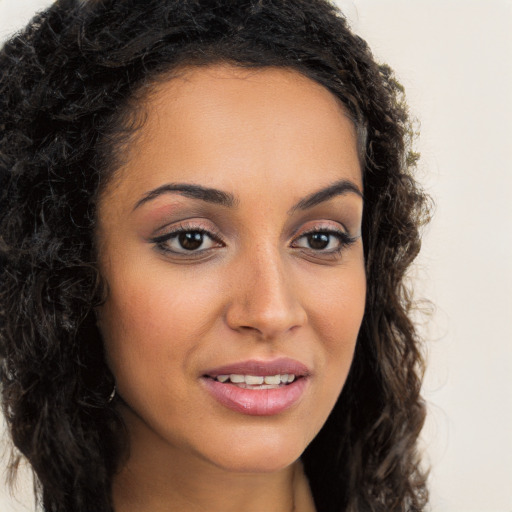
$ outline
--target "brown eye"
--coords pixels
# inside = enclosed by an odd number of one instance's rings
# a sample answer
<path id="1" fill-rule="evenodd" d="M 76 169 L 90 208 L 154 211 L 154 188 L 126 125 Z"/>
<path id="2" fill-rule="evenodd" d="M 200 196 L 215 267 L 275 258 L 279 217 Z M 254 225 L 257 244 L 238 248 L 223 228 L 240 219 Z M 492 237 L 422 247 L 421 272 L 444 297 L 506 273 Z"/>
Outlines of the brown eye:
<path id="1" fill-rule="evenodd" d="M 196 250 L 200 248 L 204 241 L 204 234 L 200 232 L 183 232 L 178 235 L 178 240 L 181 247 L 186 250 L 191 251 Z"/>
<path id="2" fill-rule="evenodd" d="M 155 244 L 158 249 L 167 253 L 172 253 L 176 255 L 198 255 L 210 249 L 223 246 L 224 245 L 219 236 L 209 231 L 191 228 L 191 229 L 179 227 L 179 229 L 152 239 L 150 241 Z"/>
<path id="3" fill-rule="evenodd" d="M 333 236 L 326 233 L 313 233 L 308 235 L 307 236 L 308 244 L 310 248 L 317 250 L 321 250 L 327 248 L 329 244 L 330 238 Z"/>
<path id="4" fill-rule="evenodd" d="M 343 233 L 324 231 L 306 233 L 298 238 L 295 244 L 298 247 L 318 251 L 322 251 L 327 252 L 338 249 L 343 246 Z"/>
<path id="5" fill-rule="evenodd" d="M 323 254 L 332 254 L 340 252 L 355 241 L 350 235 L 343 231 L 328 229 L 323 229 L 304 233 L 295 240 L 291 245 L 294 247 L 308 250 Z"/>

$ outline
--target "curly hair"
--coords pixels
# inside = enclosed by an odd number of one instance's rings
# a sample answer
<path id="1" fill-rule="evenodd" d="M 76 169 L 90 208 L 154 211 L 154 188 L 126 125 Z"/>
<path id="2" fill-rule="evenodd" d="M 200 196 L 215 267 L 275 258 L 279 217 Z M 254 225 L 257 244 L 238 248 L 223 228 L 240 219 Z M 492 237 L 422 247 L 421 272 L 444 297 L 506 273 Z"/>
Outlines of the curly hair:
<path id="1" fill-rule="evenodd" d="M 182 65 L 205 65 L 222 61 L 241 67 L 277 66 L 293 69 L 323 85 L 343 102 L 357 129 L 362 163 L 365 203 L 363 230 L 367 284 L 366 308 L 349 377 L 328 420 L 302 457 L 318 511 L 422 511 L 427 503 L 426 479 L 416 444 L 426 413 L 420 390 L 424 365 L 419 337 L 411 318 L 412 298 L 405 274 L 420 249 L 420 229 L 428 219 L 428 199 L 413 178 L 417 157 L 411 148 L 413 133 L 401 87 L 390 68 L 375 61 L 366 43 L 351 32 L 343 15 L 326 0 L 59 0 L 3 45 L 0 55 L 0 348 L 3 408 L 15 447 L 30 463 L 37 477 L 39 498 L 46 512 L 112 512 L 111 483 L 127 440 L 123 423 L 108 399 L 114 380 L 106 364 L 94 310 L 105 298 L 105 287 L 98 268 L 94 241 L 97 197 L 120 163 L 124 147 L 143 122 L 137 112 L 137 95 Z"/>

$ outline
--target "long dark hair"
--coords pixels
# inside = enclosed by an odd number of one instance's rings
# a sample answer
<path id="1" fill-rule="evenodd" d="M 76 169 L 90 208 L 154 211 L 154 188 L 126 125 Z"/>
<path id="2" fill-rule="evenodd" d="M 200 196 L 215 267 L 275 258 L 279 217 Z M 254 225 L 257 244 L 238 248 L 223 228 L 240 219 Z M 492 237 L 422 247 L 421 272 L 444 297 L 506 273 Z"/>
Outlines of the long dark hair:
<path id="1" fill-rule="evenodd" d="M 351 32 L 341 12 L 324 0 L 59 0 L 5 44 L 0 53 L 0 346 L 3 407 L 14 444 L 35 470 L 43 509 L 48 512 L 111 512 L 111 481 L 122 454 L 125 437 L 123 425 L 108 398 L 114 382 L 106 364 L 93 309 L 105 298 L 94 245 L 96 198 L 123 156 L 123 149 L 143 121 L 137 109 L 137 96 L 180 66 L 225 62 L 244 67 L 278 66 L 294 69 L 325 86 L 343 102 L 357 129 L 362 163 L 365 198 L 363 233 L 368 289 L 365 313 L 349 378 L 329 419 L 302 456 L 318 511 L 421 511 L 427 502 L 425 477 L 417 451 L 417 440 L 426 414 L 420 391 L 423 364 L 419 339 L 409 314 L 413 304 L 404 275 L 420 249 L 420 228 L 428 217 L 428 202 L 413 177 L 417 157 L 411 150 L 412 131 L 401 87 L 388 66 L 376 64 L 366 43 Z"/>

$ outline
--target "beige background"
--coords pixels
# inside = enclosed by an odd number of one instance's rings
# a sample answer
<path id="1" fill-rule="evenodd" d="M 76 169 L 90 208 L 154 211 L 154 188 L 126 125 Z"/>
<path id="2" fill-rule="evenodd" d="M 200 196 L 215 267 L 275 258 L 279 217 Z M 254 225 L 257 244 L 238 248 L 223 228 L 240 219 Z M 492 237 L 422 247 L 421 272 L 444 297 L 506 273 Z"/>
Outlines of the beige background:
<path id="1" fill-rule="evenodd" d="M 430 404 L 423 444 L 431 469 L 432 510 L 437 512 L 512 512 L 512 158 L 512 0 L 339 0 L 354 29 L 368 41 L 376 56 L 392 66 L 405 86 L 413 114 L 421 120 L 421 137 L 418 147 L 422 154 L 421 178 L 437 203 L 436 215 L 425 237 L 424 250 L 416 268 L 417 290 L 436 304 L 436 312 L 423 326 L 429 337 L 428 355 L 430 364 L 423 392 Z M 49 0 L 0 0 L 0 40 L 21 26 L 38 10 L 48 4 Z M 16 502 L 0 487 L 0 511 L 7 512 L 33 511 L 29 479 L 24 479 Z"/>

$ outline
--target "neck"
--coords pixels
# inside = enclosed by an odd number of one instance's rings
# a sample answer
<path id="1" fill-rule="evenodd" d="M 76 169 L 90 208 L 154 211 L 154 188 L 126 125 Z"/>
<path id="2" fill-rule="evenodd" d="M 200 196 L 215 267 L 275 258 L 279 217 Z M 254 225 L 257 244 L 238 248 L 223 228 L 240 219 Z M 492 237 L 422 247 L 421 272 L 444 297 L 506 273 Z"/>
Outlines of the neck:
<path id="1" fill-rule="evenodd" d="M 163 479 L 162 474 L 157 477 L 152 473 L 143 475 L 139 471 L 126 467 L 114 481 L 113 497 L 116 512 L 170 512 L 179 511 L 196 512 L 208 510 L 221 510 L 225 512 L 261 512 L 261 510 L 270 510 L 278 512 L 295 512 L 294 493 L 294 468 L 275 475 L 266 475 L 252 474 L 234 475 L 224 471 L 204 470 L 184 471 L 180 474 L 170 470 Z"/>

